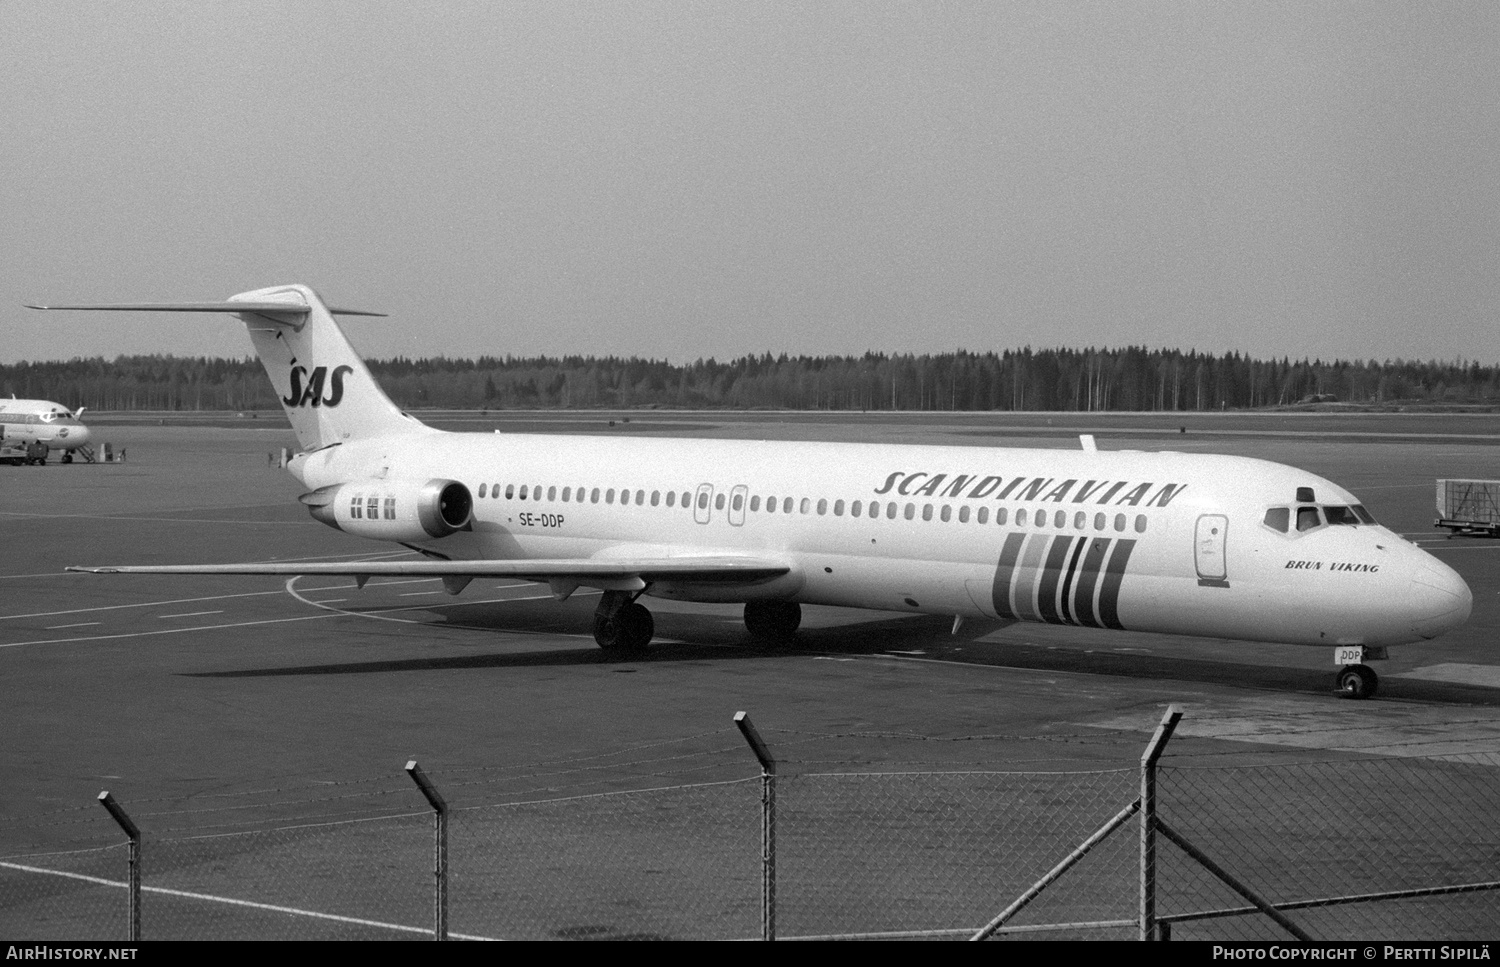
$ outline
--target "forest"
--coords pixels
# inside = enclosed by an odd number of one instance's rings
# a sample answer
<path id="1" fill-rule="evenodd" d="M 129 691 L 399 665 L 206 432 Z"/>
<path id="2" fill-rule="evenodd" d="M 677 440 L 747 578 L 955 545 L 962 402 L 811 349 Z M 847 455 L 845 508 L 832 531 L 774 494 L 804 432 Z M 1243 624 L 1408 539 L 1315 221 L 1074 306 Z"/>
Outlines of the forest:
<path id="1" fill-rule="evenodd" d="M 1190 411 L 1259 408 L 1332 401 L 1379 406 L 1409 404 L 1500 404 L 1500 367 L 1470 362 L 1256 360 L 1233 352 L 1225 355 L 1136 347 L 1120 349 L 1057 349 L 818 357 L 763 354 L 724 361 L 709 359 L 683 364 L 632 358 L 578 356 L 390 359 L 366 361 L 381 386 L 403 408 L 505 409 L 572 408 L 735 408 L 863 410 Z M 47 399 L 97 410 L 252 410 L 276 408 L 280 404 L 257 360 L 153 355 L 0 365 L 0 395 Z"/>

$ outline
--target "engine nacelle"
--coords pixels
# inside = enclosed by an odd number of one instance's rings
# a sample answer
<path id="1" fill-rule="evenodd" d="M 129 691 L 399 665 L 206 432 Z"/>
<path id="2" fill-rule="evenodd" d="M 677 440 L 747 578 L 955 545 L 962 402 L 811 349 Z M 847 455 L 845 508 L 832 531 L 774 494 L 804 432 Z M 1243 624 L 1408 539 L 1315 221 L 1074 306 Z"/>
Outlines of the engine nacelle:
<path id="1" fill-rule="evenodd" d="M 434 479 L 424 481 L 371 479 L 325 487 L 299 497 L 314 518 L 337 529 L 358 536 L 391 541 L 418 541 L 443 537 L 470 527 L 474 500 L 466 485 L 452 480 Z"/>

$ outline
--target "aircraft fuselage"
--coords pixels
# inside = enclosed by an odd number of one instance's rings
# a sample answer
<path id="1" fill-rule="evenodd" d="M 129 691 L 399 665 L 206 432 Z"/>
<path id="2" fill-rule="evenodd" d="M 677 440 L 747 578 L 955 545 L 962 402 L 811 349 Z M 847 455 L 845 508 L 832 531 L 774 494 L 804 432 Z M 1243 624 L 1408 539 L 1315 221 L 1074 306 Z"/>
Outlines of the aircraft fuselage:
<path id="1" fill-rule="evenodd" d="M 752 587 L 672 582 L 652 584 L 647 595 L 702 601 L 773 600 L 1300 644 L 1386 646 L 1433 638 L 1468 618 L 1470 591 L 1453 569 L 1369 518 L 1354 496 L 1326 479 L 1277 463 L 1231 456 L 1148 452 L 445 433 L 431 432 L 352 442 L 298 457 L 291 468 L 310 489 L 344 483 L 352 493 L 385 494 L 390 481 L 435 477 L 460 481 L 474 494 L 471 529 L 416 544 L 456 560 L 608 557 L 613 551 L 705 547 L 786 561 L 790 572 Z"/>

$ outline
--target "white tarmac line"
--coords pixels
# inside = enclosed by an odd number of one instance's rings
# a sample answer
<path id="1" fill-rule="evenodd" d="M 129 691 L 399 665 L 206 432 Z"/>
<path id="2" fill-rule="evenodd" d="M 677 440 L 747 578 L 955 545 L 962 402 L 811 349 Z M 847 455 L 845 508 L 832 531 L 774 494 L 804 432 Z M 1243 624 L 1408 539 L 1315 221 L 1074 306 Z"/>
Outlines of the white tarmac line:
<path id="1" fill-rule="evenodd" d="M 304 597 L 290 586 L 294 578 L 288 581 L 286 591 L 299 601 L 319 609 L 323 613 L 295 617 L 153 630 L 149 631 L 98 635 L 56 639 L 41 639 L 18 642 L 0 643 L 0 648 L 7 648 L 36 645 L 74 643 L 132 638 L 200 631 L 206 631 L 304 621 L 341 616 L 367 618 L 412 624 L 422 624 L 417 620 L 389 616 L 397 613 L 411 611 L 429 611 L 445 608 L 481 604 L 554 599 L 551 593 L 524 597 L 467 600 L 431 605 L 413 605 L 366 612 L 357 612 L 334 608 Z M 562 635 L 566 637 L 588 637 L 577 635 Z M 446 627 L 468 627 L 460 624 Z M 600 593 L 583 591 L 576 594 Z M 259 592 L 279 594 L 283 592 Z"/>
<path id="2" fill-rule="evenodd" d="M 42 639 L 18 642 L 0 643 L 0 648 L 9 648 L 33 645 L 60 644 L 110 640 L 216 630 L 239 627 L 245 627 L 316 620 L 342 614 L 344 612 L 330 611 L 322 614 L 226 624 L 158 629 L 149 631 L 88 636 L 58 639 Z"/>
<path id="3" fill-rule="evenodd" d="M 432 934 L 432 929 L 347 916 L 196 892 L 141 885 L 142 892 L 204 901 L 311 918 L 424 935 Z M 0 867 L 24 872 L 62 877 L 114 888 L 127 888 L 126 882 L 80 874 L 0 861 Z M 468 940 L 496 940 L 500 938 L 451 933 L 450 938 Z"/>
<path id="4" fill-rule="evenodd" d="M 221 610 L 205 611 L 186 613 L 182 613 L 158 615 L 158 619 L 194 617 L 225 613 Z"/>
<path id="5" fill-rule="evenodd" d="M 70 628 L 96 626 L 102 624 L 102 622 L 83 622 L 70 624 L 54 626 L 49 626 L 44 630 L 61 630 Z"/>
<path id="6" fill-rule="evenodd" d="M 0 615 L 0 621 L 44 617 L 48 617 L 133 608 L 153 607 L 185 603 L 211 602 L 248 597 L 282 595 L 284 590 L 247 592 L 181 599 L 170 599 L 47 612 L 6 615 Z M 439 580 L 438 578 L 415 578 L 396 581 L 371 582 L 370 587 L 382 587 Z M 309 593 L 320 591 L 349 589 L 357 586 L 352 583 L 308 588 Z M 503 585 L 502 587 L 525 586 L 525 582 L 515 585 Z"/>

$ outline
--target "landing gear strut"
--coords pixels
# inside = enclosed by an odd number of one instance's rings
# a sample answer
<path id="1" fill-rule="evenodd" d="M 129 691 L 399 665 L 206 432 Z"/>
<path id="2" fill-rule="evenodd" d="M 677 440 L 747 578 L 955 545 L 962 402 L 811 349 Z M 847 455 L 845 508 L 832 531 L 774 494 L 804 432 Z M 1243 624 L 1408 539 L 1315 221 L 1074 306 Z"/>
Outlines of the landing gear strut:
<path id="1" fill-rule="evenodd" d="M 633 593 L 622 591 L 606 591 L 602 597 L 594 616 L 594 636 L 598 645 L 607 650 L 638 652 L 645 650 L 654 635 L 654 622 L 651 614 L 646 608 L 635 601 Z"/>
<path id="2" fill-rule="evenodd" d="M 771 642 L 785 641 L 791 638 L 800 625 L 801 615 L 800 605 L 796 602 L 759 601 L 746 603 L 744 610 L 744 622 L 749 633 L 756 639 Z"/>
<path id="3" fill-rule="evenodd" d="M 1351 645 L 1335 648 L 1335 664 L 1342 666 L 1335 676 L 1335 692 L 1341 696 L 1352 699 L 1368 699 L 1375 695 L 1379 686 L 1378 675 L 1364 662 L 1387 659 L 1387 652 L 1384 646 Z"/>
<path id="4" fill-rule="evenodd" d="M 1373 697 L 1378 690 L 1379 680 L 1374 670 L 1363 664 L 1347 665 L 1336 674 L 1336 690 L 1345 697 L 1353 699 L 1365 699 Z"/>

